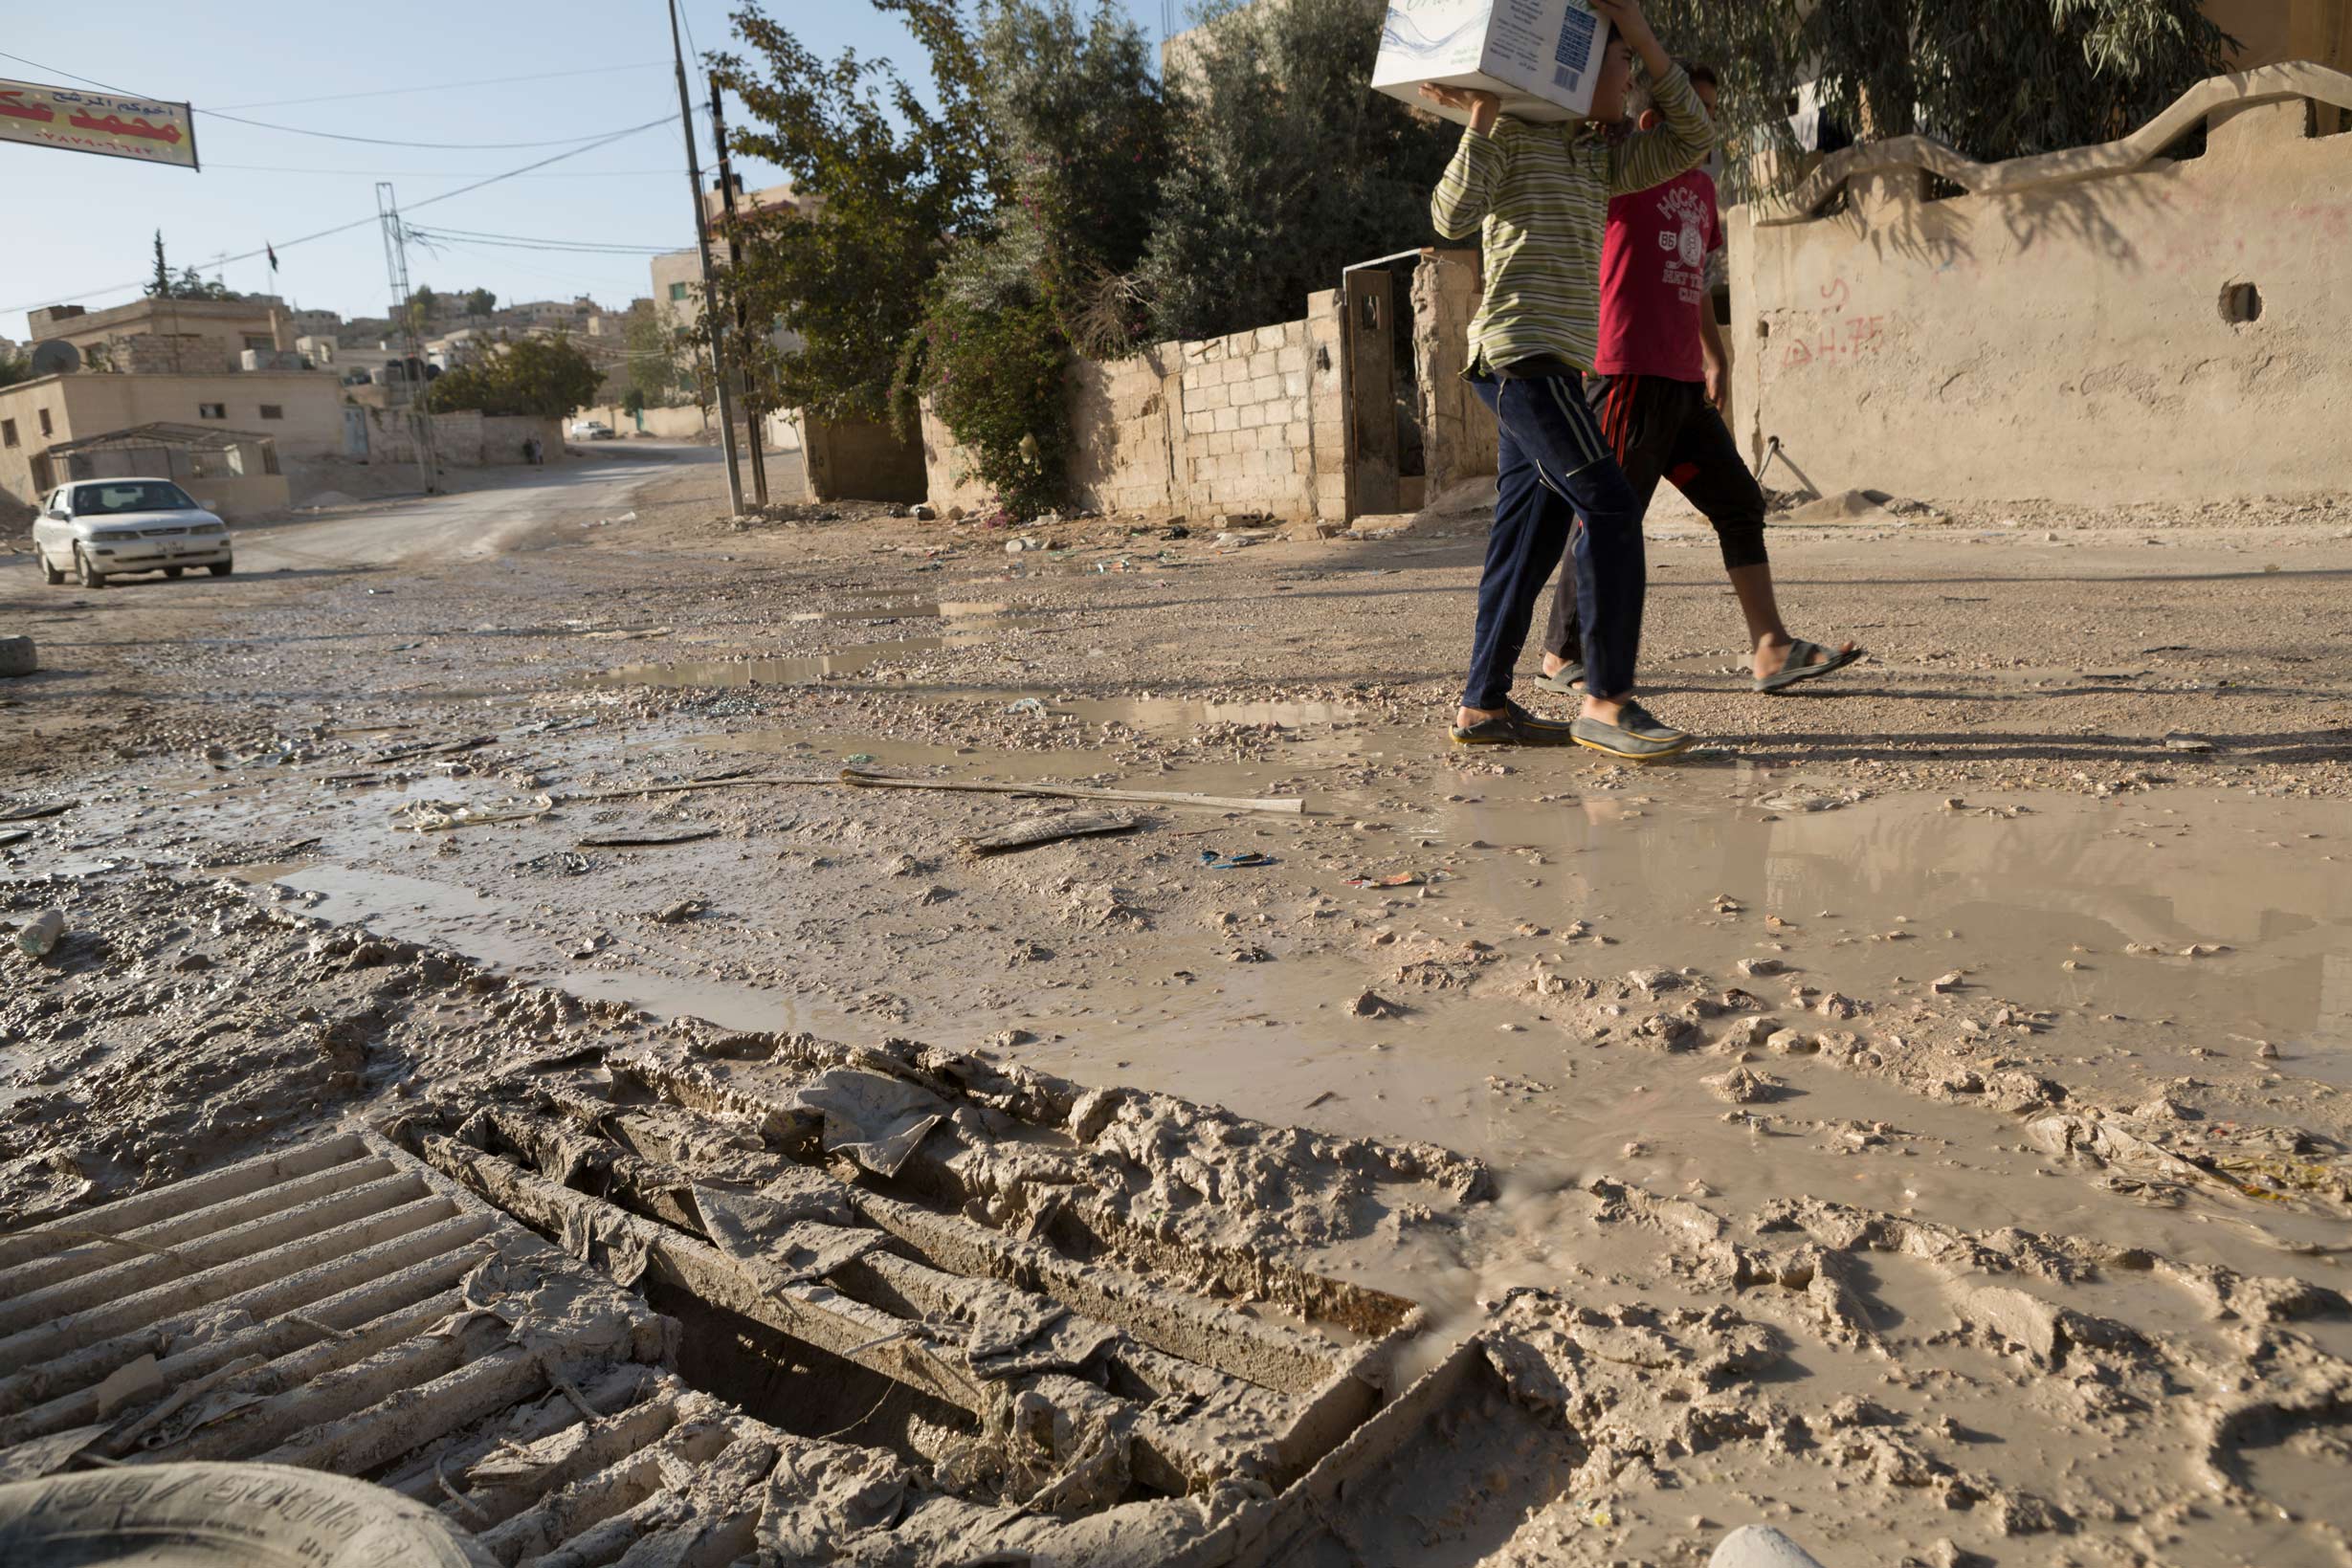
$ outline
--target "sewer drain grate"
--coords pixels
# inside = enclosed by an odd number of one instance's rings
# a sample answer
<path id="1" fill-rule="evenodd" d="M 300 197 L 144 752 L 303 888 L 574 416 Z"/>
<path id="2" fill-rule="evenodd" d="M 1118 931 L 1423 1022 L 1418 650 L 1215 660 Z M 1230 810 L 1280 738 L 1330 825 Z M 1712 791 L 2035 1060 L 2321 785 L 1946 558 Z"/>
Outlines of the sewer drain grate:
<path id="1" fill-rule="evenodd" d="M 1052 1560 L 1212 1565 L 1320 1560 L 1371 1477 L 1391 1475 L 1433 1414 L 1493 1404 L 1495 1381 L 1474 1338 L 1408 1390 L 1396 1387 L 1398 1352 L 1421 1327 L 1403 1299 L 1304 1271 L 1208 1225 L 1192 1202 L 1157 1209 L 1177 1171 L 1244 1213 L 1270 1181 L 1304 1201 L 1341 1194 L 1363 1222 L 1373 1190 L 1482 1196 L 1483 1169 L 1435 1150 L 1392 1149 L 1263 1127 L 1152 1095 L 1094 1091 L 915 1049 L 877 1052 L 797 1039 L 644 1052 L 410 1115 L 387 1133 L 338 1134 L 0 1239 L 0 1480 L 156 1461 L 267 1460 L 371 1480 L 441 1511 L 501 1564 L 890 1561 Z"/>

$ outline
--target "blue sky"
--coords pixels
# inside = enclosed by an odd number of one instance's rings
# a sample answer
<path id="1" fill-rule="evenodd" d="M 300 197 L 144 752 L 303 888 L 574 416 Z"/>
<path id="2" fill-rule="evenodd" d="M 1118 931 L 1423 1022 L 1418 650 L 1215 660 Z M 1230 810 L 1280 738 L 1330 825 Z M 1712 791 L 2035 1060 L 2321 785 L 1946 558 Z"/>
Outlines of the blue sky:
<path id="1" fill-rule="evenodd" d="M 435 149 L 386 146 L 262 129 L 203 115 L 207 105 L 291 127 L 395 141 L 487 144 L 585 138 L 669 116 L 668 121 L 521 177 L 415 211 L 412 222 L 486 234 L 628 246 L 685 247 L 692 237 L 664 0 L 414 0 L 399 8 L 251 0 L 227 8 L 122 0 L 100 11 L 11 5 L 0 49 L 41 63 L 0 57 L 0 77 L 77 85 L 64 72 L 197 107 L 202 173 L 0 143 L 0 194 L 11 217 L 0 254 L 0 338 L 27 338 L 26 308 L 74 298 L 95 309 L 135 298 L 151 268 L 151 233 L 162 228 L 174 268 L 277 244 L 281 266 L 274 281 L 260 256 L 219 269 L 226 284 L 354 316 L 382 313 L 387 294 L 381 236 L 374 222 L 295 246 L 293 238 L 374 214 L 376 181 L 389 178 L 403 206 L 566 150 L 565 146 Z M 504 300 L 590 296 L 614 308 L 650 292 L 645 259 L 636 255 L 543 252 L 472 239 L 410 253 L 411 278 L 443 289 L 490 287 Z M 767 11 L 828 58 L 845 47 L 921 72 L 904 31 L 861 0 L 769 0 Z M 686 0 L 682 10 L 702 51 L 730 47 L 732 0 Z M 1153 39 L 1160 35 L 1161 0 L 1122 0 Z M 751 186 L 775 183 L 775 169 L 738 166 Z M 708 181 L 708 120 L 696 117 Z"/>

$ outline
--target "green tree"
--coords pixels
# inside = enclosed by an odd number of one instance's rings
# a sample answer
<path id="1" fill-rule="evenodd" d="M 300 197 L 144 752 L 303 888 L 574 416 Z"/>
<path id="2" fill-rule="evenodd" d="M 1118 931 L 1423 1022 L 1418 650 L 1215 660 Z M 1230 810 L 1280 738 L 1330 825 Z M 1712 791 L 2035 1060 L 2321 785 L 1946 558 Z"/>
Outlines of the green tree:
<path id="1" fill-rule="evenodd" d="M 729 138 L 734 152 L 780 166 L 808 204 L 745 218 L 743 250 L 731 269 L 736 298 L 712 302 L 724 310 L 741 298 L 751 320 L 770 320 L 802 339 L 800 350 L 778 361 L 774 407 L 800 407 L 826 418 L 885 418 L 902 347 L 917 326 L 925 294 L 953 235 L 986 228 L 999 178 L 979 101 L 979 56 L 956 0 L 873 0 L 876 10 L 900 20 L 925 54 L 936 108 L 886 62 L 863 61 L 851 51 L 827 63 L 754 3 L 734 14 L 735 29 L 756 63 L 730 53 L 709 59 L 719 88 L 739 95 L 747 113 Z"/>
<path id="2" fill-rule="evenodd" d="M 1159 337 L 1200 338 L 1296 318 L 1309 293 L 1332 288 L 1347 264 L 1437 241 L 1428 219 L 1429 196 L 1453 150 L 1459 132 L 1367 87 L 1380 37 L 1357 0 L 1290 0 L 1208 13 L 1199 52 L 1169 85 L 1179 103 L 1175 144 L 1141 282 L 1152 301 Z"/>
<path id="3" fill-rule="evenodd" d="M 1679 53 L 1712 62 L 1724 78 L 1720 116 L 1733 138 L 1750 146 L 1789 145 L 1787 119 L 1799 84 L 1810 83 L 1815 103 L 1853 135 L 1873 140 L 1923 132 L 1980 161 L 1997 161 L 2111 140 L 2145 121 L 2195 82 L 2225 70 L 2231 39 L 2206 15 L 2201 0 L 1978 0 L 1964 7 L 1921 0 L 1651 0 L 1649 10 L 1661 33 Z"/>
<path id="4" fill-rule="evenodd" d="M 686 400 L 687 380 L 679 363 L 684 351 L 652 308 L 631 311 L 623 327 L 627 386 L 650 406 L 674 407 Z"/>
<path id="5" fill-rule="evenodd" d="M 412 291 L 410 303 L 410 320 L 413 329 L 421 334 L 428 331 L 444 307 L 441 298 L 429 284 L 419 284 Z"/>
<path id="6" fill-rule="evenodd" d="M 562 335 L 551 338 L 526 338 L 501 344 L 477 362 L 450 370 L 428 384 L 424 400 L 433 411 L 477 409 L 487 415 L 530 415 L 563 417 L 593 401 L 602 378 L 592 362 Z"/>
<path id="7" fill-rule="evenodd" d="M 1082 353 L 1105 358 L 1121 355 L 1146 335 L 1152 322 L 1127 278 L 1145 254 L 1160 208 L 1159 190 L 1170 151 L 1174 118 L 1154 71 L 1152 46 L 1125 11 L 1108 0 L 1082 15 L 1071 0 L 1003 0 L 985 15 L 980 34 L 985 123 L 1008 170 L 1011 203 L 998 211 L 997 241 L 1012 247 L 1069 341 Z"/>
<path id="8" fill-rule="evenodd" d="M 217 280 L 204 279 L 194 266 L 186 266 L 175 276 L 168 266 L 164 240 L 159 228 L 155 232 L 153 243 L 154 275 L 145 286 L 144 293 L 149 298 L 225 300 L 238 298 L 237 295 Z"/>
<path id="9" fill-rule="evenodd" d="M 32 378 L 33 374 L 30 356 L 0 349 L 0 386 L 7 386 Z"/>
<path id="10" fill-rule="evenodd" d="M 495 310 L 497 296 L 493 291 L 478 287 L 469 291 L 464 297 L 463 309 L 467 316 L 481 317 L 491 315 Z"/>

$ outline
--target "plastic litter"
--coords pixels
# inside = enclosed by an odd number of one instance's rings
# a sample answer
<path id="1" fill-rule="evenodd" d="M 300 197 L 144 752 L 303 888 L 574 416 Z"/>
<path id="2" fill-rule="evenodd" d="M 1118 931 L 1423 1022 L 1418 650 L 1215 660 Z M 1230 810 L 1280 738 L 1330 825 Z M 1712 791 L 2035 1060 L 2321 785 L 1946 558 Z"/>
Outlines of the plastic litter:
<path id="1" fill-rule="evenodd" d="M 40 912 L 16 933 L 16 943 L 21 952 L 32 958 L 44 958 L 55 948 L 63 932 L 65 918 L 60 911 L 53 908 Z"/>
<path id="2" fill-rule="evenodd" d="M 1345 885 L 1354 888 L 1400 888 L 1425 885 L 1425 878 L 1418 873 L 1407 872 L 1381 876 L 1361 876 L 1349 879 Z"/>
<path id="3" fill-rule="evenodd" d="M 1224 856 L 1214 850 L 1201 850 L 1200 861 L 1205 868 L 1215 870 L 1249 869 L 1269 866 L 1276 863 L 1274 857 L 1258 851 L 1245 851 Z"/>
<path id="4" fill-rule="evenodd" d="M 1042 700 L 1034 697 L 1024 697 L 1008 704 L 1004 710 L 1008 714 L 1034 714 L 1042 716 L 1048 711 Z"/>

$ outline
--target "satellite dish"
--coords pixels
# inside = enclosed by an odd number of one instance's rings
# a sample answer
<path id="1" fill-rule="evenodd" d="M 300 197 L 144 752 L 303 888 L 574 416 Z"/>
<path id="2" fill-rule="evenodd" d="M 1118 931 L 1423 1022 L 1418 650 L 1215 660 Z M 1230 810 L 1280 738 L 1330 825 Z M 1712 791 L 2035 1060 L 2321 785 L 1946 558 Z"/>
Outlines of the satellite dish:
<path id="1" fill-rule="evenodd" d="M 82 367 L 82 357 L 76 345 L 68 341 L 59 339 L 47 341 L 36 345 L 32 355 L 31 365 L 33 376 L 78 372 Z"/>

